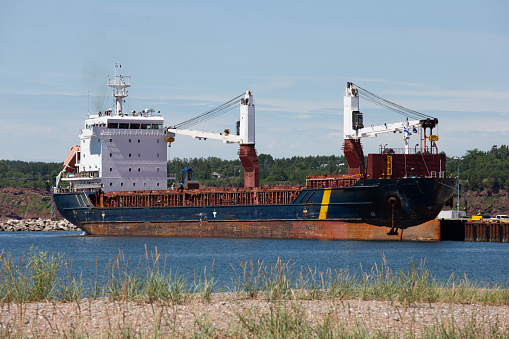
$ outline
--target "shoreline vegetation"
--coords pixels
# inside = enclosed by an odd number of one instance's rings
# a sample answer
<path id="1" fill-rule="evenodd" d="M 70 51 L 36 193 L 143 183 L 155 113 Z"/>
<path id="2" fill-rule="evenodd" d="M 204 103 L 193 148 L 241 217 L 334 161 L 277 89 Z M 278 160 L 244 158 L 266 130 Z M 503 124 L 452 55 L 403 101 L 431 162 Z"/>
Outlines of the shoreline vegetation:
<path id="1" fill-rule="evenodd" d="M 507 284 L 502 285 L 473 282 L 466 277 L 451 276 L 447 281 L 438 281 L 426 266 L 424 260 L 417 264 L 411 261 L 408 268 L 396 271 L 390 269 L 382 254 L 382 262 L 359 274 L 352 274 L 346 269 L 328 269 L 323 272 L 311 267 L 295 267 L 295 263 L 278 260 L 274 263 L 259 261 L 249 261 L 231 264 L 233 274 L 229 284 L 220 287 L 214 277 L 212 265 L 191 277 L 166 269 L 166 259 L 155 251 L 146 251 L 146 258 L 134 263 L 121 252 L 103 268 L 96 265 L 94 276 L 87 277 L 72 272 L 72 259 L 66 259 L 63 254 L 44 252 L 32 247 L 19 259 L 4 251 L 0 252 L 0 337 L 170 337 L 296 338 L 374 337 L 462 337 L 509 338 L 509 290 Z"/>

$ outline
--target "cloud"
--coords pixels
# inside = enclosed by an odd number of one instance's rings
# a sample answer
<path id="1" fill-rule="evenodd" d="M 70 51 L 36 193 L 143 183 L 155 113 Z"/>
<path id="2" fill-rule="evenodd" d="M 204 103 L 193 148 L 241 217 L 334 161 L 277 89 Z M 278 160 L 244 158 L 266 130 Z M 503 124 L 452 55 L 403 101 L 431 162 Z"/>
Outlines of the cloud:
<path id="1" fill-rule="evenodd" d="M 395 95 L 406 96 L 428 97 L 447 98 L 467 98 L 474 99 L 472 98 L 483 99 L 496 99 L 509 100 L 509 91 L 504 91 L 482 90 L 478 89 L 472 90 L 440 90 L 417 91 L 392 90 L 388 90 L 387 93 Z"/>

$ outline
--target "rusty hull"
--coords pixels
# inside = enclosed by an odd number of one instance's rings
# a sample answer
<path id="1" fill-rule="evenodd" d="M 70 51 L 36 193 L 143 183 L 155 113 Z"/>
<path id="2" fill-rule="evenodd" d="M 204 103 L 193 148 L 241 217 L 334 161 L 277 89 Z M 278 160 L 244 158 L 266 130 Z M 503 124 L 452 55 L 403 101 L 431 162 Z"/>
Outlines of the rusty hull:
<path id="1" fill-rule="evenodd" d="M 336 240 L 374 240 L 378 241 L 391 240 L 418 241 L 440 241 L 440 221 L 432 220 L 419 225 L 402 230 L 398 230 L 398 235 L 388 235 L 390 228 L 386 227 L 375 226 L 365 223 L 348 222 L 339 220 L 293 220 L 271 221 L 204 221 L 154 222 L 134 222 L 84 223 L 79 225 L 87 234 L 101 236 L 153 236 L 176 237 L 213 237 L 248 238 L 299 239 Z"/>

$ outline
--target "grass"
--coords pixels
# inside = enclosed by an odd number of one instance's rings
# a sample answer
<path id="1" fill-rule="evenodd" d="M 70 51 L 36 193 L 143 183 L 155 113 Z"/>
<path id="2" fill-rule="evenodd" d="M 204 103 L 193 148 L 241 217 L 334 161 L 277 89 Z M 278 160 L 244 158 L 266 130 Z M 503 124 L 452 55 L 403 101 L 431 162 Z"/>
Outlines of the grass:
<path id="1" fill-rule="evenodd" d="M 390 334 L 369 328 L 361 319 L 345 322 L 332 312 L 317 320 L 309 320 L 300 302 L 318 300 L 331 304 L 354 300 L 372 300 L 387 301 L 396 308 L 406 310 L 423 304 L 442 303 L 493 305 L 509 305 L 509 289 L 504 285 L 488 285 L 470 281 L 466 276 L 460 277 L 452 276 L 446 281 L 438 281 L 422 260 L 416 265 L 411 259 L 408 268 L 396 271 L 390 269 L 383 255 L 382 262 L 359 274 L 352 274 L 346 269 L 320 271 L 311 267 L 296 268 L 294 262 L 278 260 L 271 264 L 260 261 L 240 262 L 238 266 L 231 265 L 233 277 L 229 286 L 220 287 L 228 291 L 225 298 L 233 302 L 232 328 L 218 329 L 215 324 L 218 320 L 202 314 L 194 314 L 194 325 L 191 337 L 214 337 L 220 336 L 278 338 L 385 337 Z M 149 332 L 141 332 L 137 326 L 138 320 L 130 318 L 128 310 L 115 315 L 105 314 L 111 324 L 105 336 L 120 337 L 164 337 L 177 335 L 178 317 L 187 302 L 210 303 L 218 287 L 213 264 L 209 271 L 206 267 L 191 279 L 183 274 L 166 269 L 167 258 L 163 259 L 157 251 L 146 251 L 145 259 L 134 263 L 120 251 L 101 271 L 95 262 L 95 276 L 87 277 L 73 273 L 72 260 L 64 260 L 64 255 L 45 252 L 33 247 L 18 260 L 8 253 L 0 252 L 0 306 L 9 308 L 16 306 L 16 325 L 0 326 L 0 336 L 28 336 L 24 322 L 26 305 L 31 302 L 41 301 L 55 305 L 59 303 L 75 303 L 77 311 L 81 313 L 82 303 L 96 299 L 115 303 L 126 308 L 137 304 L 150 305 L 153 323 Z M 453 316 L 443 315 L 421 330 L 421 337 L 478 337 L 509 338 L 509 329 L 500 327 L 497 323 L 479 324 L 475 318 L 460 326 Z M 237 302 L 251 300 L 267 300 L 268 310 L 263 312 L 244 308 Z M 75 327 L 65 330 L 51 327 L 53 332 L 66 337 L 84 337 L 87 329 Z M 410 330 L 405 336 L 414 337 Z"/>
<path id="2" fill-rule="evenodd" d="M 284 262 L 279 259 L 273 264 L 257 261 L 240 262 L 237 269 L 232 265 L 233 277 L 230 285 L 221 287 L 241 298 L 263 298 L 269 301 L 284 300 L 342 299 L 377 300 L 396 302 L 409 306 L 418 303 L 445 302 L 462 303 L 480 303 L 498 305 L 509 305 L 509 290 L 507 286 L 494 284 L 488 285 L 469 280 L 467 276 L 459 277 L 453 275 L 446 281 L 438 281 L 426 266 L 423 259 L 417 265 L 411 260 L 407 269 L 392 271 L 382 254 L 382 263 L 374 265 L 369 271 L 361 270 L 361 274 L 352 274 L 346 269 L 320 271 L 310 267 L 295 268 L 295 263 L 291 261 Z M 166 270 L 167 257 L 162 262 L 156 248 L 154 253 L 146 251 L 145 262 L 140 261 L 134 264 L 120 252 L 116 257 L 111 259 L 100 275 L 96 264 L 96 275 L 88 279 L 80 274 L 72 274 L 72 260 L 65 261 L 62 254 L 54 254 L 30 248 L 27 254 L 16 260 L 8 253 L 0 252 L 0 302 L 25 302 L 45 300 L 72 301 L 85 297 L 127 301 L 142 300 L 179 303 L 191 298 L 199 298 L 208 301 L 217 289 L 217 280 L 213 274 L 214 264 L 208 272 L 206 268 L 192 279 L 176 271 Z"/>

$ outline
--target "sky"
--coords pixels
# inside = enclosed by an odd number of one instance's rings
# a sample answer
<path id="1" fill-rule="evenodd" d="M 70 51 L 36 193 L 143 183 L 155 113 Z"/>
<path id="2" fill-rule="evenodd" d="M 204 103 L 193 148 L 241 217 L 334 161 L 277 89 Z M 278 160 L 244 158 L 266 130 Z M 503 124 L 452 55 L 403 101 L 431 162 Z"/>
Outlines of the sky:
<path id="1" fill-rule="evenodd" d="M 509 145 L 509 3 L 505 0 L 465 1 L 299 1 L 149 1 L 20 1 L 0 3 L 0 159 L 53 162 L 63 162 L 72 146 L 79 143 L 79 131 L 87 114 L 114 107 L 110 88 L 105 85 L 114 73 L 114 61 L 122 65 L 122 75 L 131 75 L 131 85 L 124 109 L 135 110 L 150 108 L 161 111 L 167 125 L 174 125 L 211 109 L 248 90 L 252 91 L 256 106 L 256 150 L 276 158 L 315 155 L 342 155 L 343 99 L 346 82 L 351 81 L 376 94 L 406 107 L 439 118 L 437 147 L 449 156 L 462 156 L 471 149 L 488 150 L 493 146 Z M 168 152 L 168 158 L 218 157 L 226 159 L 237 159 L 238 146 L 211 140 L 201 141 L 185 136 L 178 136 Z M 404 121 L 404 117 L 360 100 L 365 125 Z M 234 111 L 192 128 L 210 132 L 221 132 L 226 128 L 233 129 L 240 113 Z M 399 135 L 381 135 L 376 138 L 362 140 L 365 154 L 377 151 L 380 144 L 404 147 Z M 419 143 L 415 135 L 410 144 Z"/>

